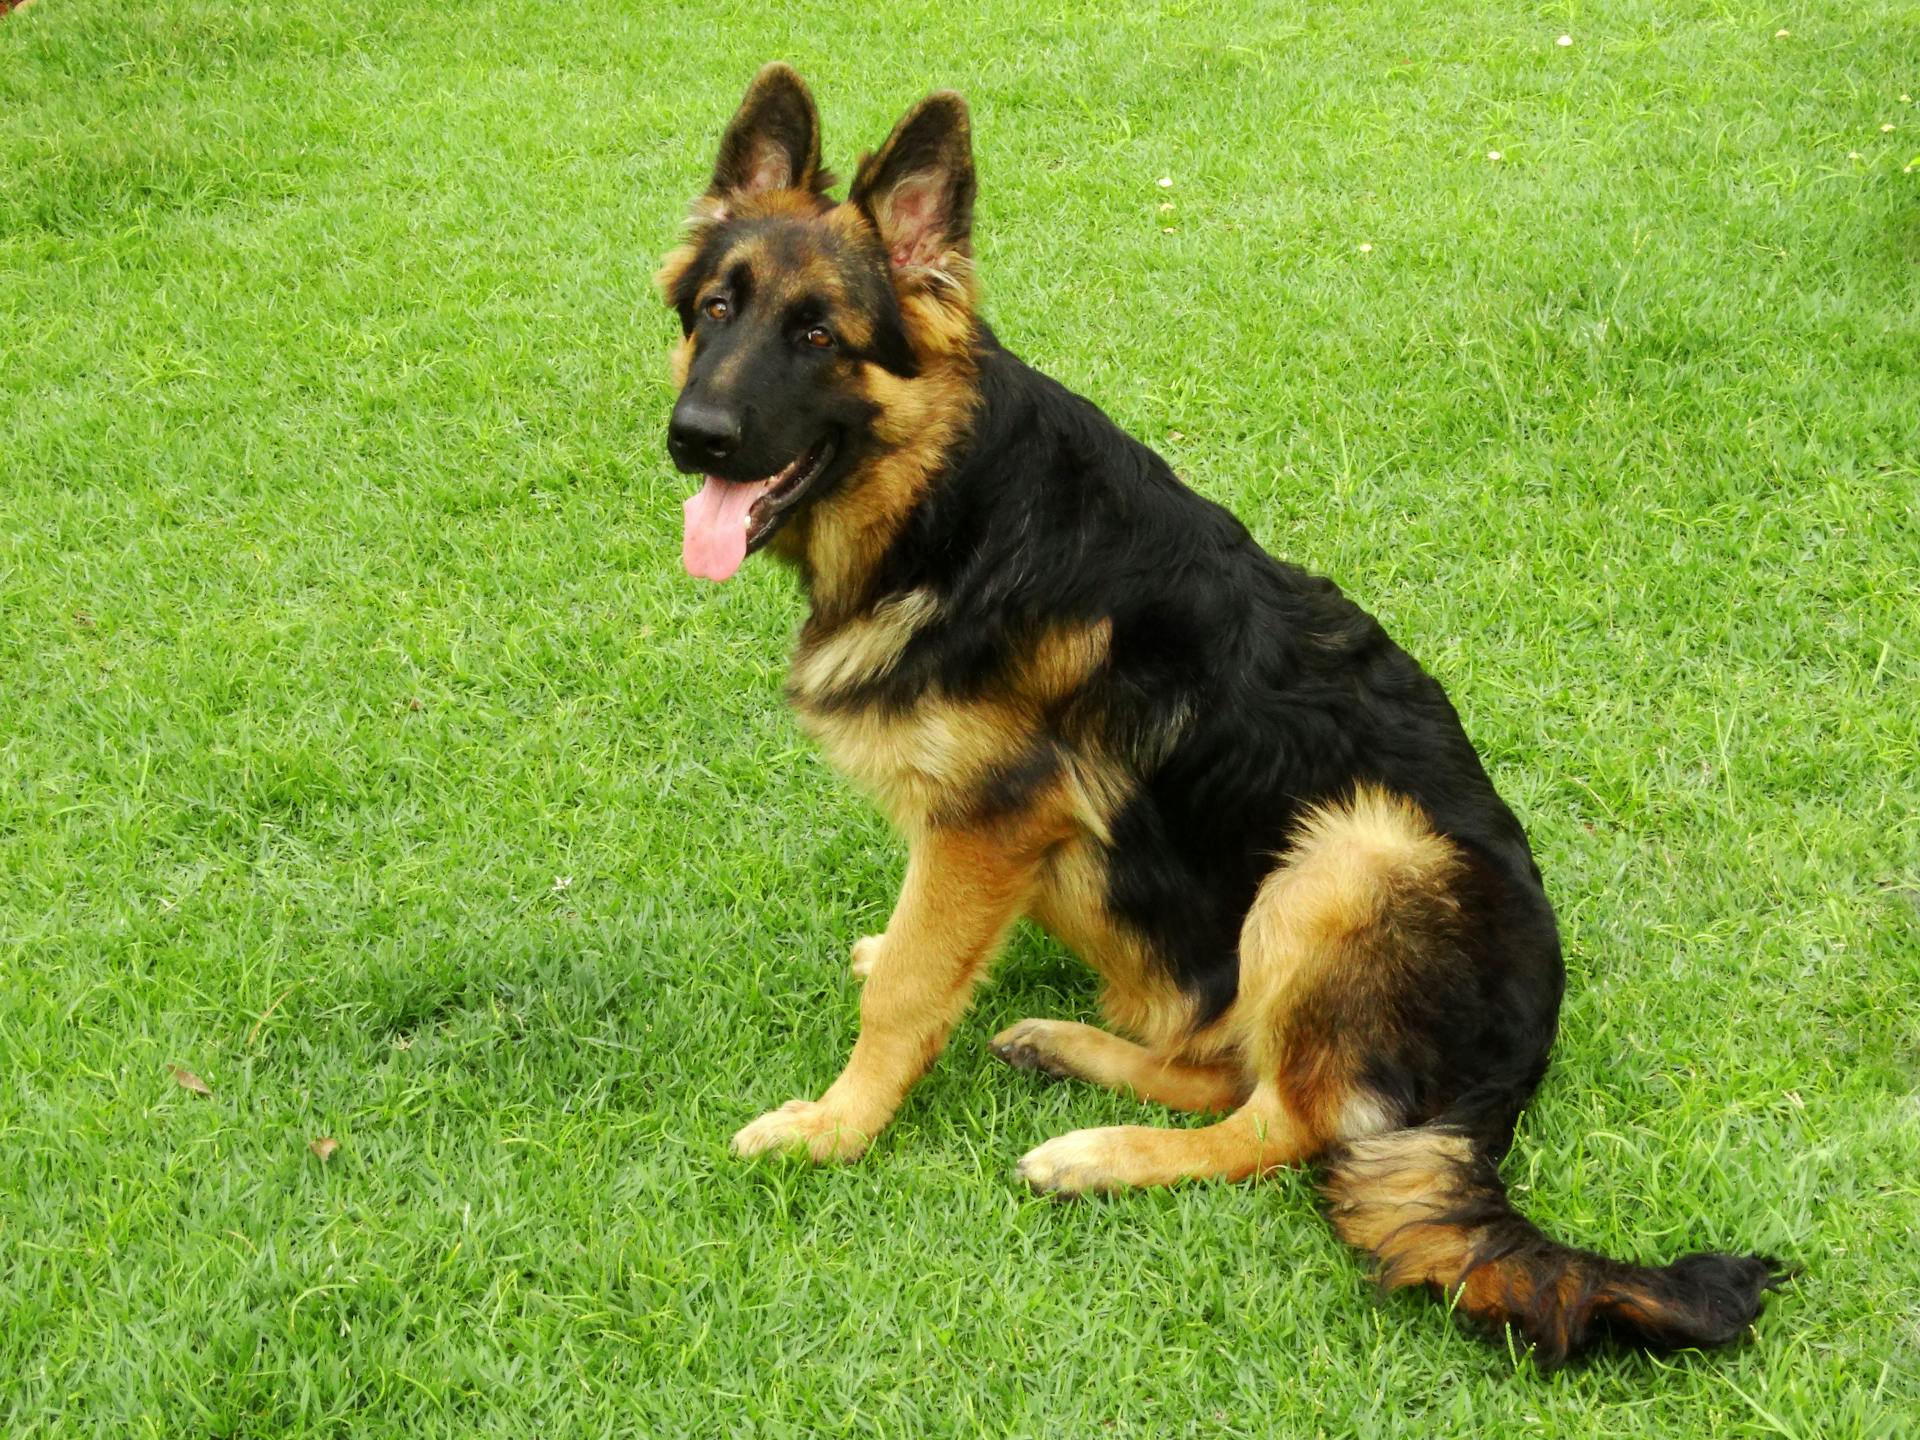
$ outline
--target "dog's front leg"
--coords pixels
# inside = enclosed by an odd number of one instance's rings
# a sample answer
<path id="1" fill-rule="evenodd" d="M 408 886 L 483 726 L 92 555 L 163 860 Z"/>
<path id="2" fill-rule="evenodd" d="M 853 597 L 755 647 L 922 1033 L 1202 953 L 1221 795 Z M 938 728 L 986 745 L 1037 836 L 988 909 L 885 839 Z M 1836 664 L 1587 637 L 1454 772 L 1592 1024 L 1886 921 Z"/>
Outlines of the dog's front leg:
<path id="1" fill-rule="evenodd" d="M 861 999 L 861 1031 L 845 1069 L 819 1101 L 794 1100 L 750 1123 L 733 1138 L 735 1153 L 748 1156 L 775 1149 L 803 1151 L 816 1161 L 852 1159 L 860 1154 L 892 1117 L 908 1091 L 940 1053 L 1008 927 L 1019 914 L 1031 886 L 1038 859 L 1031 846 L 1003 830 L 931 829 L 912 843 L 903 890 L 884 935 L 867 948 L 868 973 Z"/>

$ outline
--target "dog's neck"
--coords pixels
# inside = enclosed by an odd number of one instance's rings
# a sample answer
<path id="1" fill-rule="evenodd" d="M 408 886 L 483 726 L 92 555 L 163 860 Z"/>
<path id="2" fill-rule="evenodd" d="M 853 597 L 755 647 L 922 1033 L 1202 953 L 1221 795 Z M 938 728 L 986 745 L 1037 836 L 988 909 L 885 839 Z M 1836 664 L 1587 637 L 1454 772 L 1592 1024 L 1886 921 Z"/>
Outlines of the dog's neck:
<path id="1" fill-rule="evenodd" d="M 966 444 L 980 399 L 977 362 L 969 355 L 943 359 L 910 380 L 887 375 L 874 382 L 880 412 L 873 431 L 878 447 L 830 496 L 798 518 L 790 536 L 777 537 L 775 550 L 797 567 L 811 606 L 810 630 L 832 629 L 869 609 L 883 597 L 878 592 L 884 558 L 918 506 L 951 470 Z"/>

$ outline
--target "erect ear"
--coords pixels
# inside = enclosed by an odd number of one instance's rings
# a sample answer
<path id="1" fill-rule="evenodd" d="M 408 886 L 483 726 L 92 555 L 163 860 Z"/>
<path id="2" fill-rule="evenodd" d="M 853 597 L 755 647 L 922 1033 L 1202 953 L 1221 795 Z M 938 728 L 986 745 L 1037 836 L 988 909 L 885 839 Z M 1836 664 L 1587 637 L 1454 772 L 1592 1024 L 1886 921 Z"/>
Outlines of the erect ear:
<path id="1" fill-rule="evenodd" d="M 967 106 L 957 92 L 943 91 L 928 96 L 904 116 L 879 151 L 861 160 L 848 199 L 866 215 L 885 243 L 896 272 L 928 271 L 947 279 L 962 280 L 969 262 L 972 213 L 976 189 Z"/>
<path id="2" fill-rule="evenodd" d="M 706 199 L 721 216 L 730 200 L 774 190 L 793 189 L 822 192 L 832 184 L 832 176 L 820 168 L 820 130 L 817 110 L 808 89 L 793 68 L 775 61 L 760 69 L 723 136 Z"/>

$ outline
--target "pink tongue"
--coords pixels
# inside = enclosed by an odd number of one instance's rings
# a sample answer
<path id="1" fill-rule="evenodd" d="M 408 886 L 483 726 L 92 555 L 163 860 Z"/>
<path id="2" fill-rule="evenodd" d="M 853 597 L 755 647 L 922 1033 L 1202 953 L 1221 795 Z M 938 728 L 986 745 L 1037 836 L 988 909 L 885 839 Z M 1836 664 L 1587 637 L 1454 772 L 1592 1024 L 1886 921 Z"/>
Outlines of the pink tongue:
<path id="1" fill-rule="evenodd" d="M 731 577 L 745 559 L 747 515 L 755 500 L 771 488 L 776 477 L 749 483 L 733 483 L 708 475 L 701 491 L 684 501 L 683 566 L 691 576 L 722 582 Z"/>

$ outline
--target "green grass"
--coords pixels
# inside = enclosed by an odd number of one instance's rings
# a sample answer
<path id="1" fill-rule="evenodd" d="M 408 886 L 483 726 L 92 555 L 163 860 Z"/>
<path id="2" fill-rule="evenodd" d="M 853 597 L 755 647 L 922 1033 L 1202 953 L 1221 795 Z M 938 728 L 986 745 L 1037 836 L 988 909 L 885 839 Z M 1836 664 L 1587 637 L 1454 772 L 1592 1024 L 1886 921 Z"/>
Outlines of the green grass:
<path id="1" fill-rule="evenodd" d="M 0 22 L 0 1427 L 7 1436 L 392 1435 L 1897 1436 L 1920 1414 L 1920 166 L 1920 19 L 1905 0 L 1777 9 L 1708 0 L 1256 7 L 1225 4 L 739 6 L 234 4 L 45 0 Z M 1278 552 L 1336 577 L 1442 678 L 1532 836 L 1563 917 L 1572 982 L 1557 1062 L 1506 1169 L 1524 1208 L 1559 1237 L 1625 1256 L 1760 1247 L 1806 1267 L 1735 1354 L 1602 1358 L 1545 1378 L 1409 1295 L 1378 1300 L 1297 1177 L 1058 1206 L 1024 1196 L 1010 1165 L 1039 1140 L 1146 1108 L 997 1067 L 983 1039 L 1021 1014 L 1091 1016 L 1089 979 L 1050 941 L 1022 932 L 945 1059 L 862 1164 L 834 1171 L 732 1161 L 725 1138 L 759 1110 L 828 1081 L 856 1027 L 846 946 L 884 921 L 903 861 L 884 825 L 802 742 L 778 698 L 796 591 L 767 563 L 715 590 L 677 566 L 679 479 L 662 456 L 671 324 L 647 284 L 750 73 L 777 55 L 814 81 L 840 169 L 927 88 L 957 85 L 975 105 L 986 311 L 1009 343 L 1151 441 Z"/>

